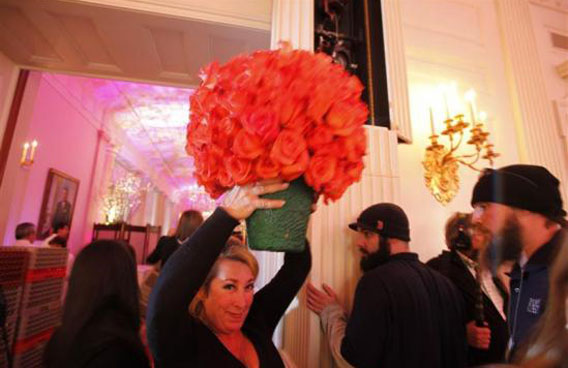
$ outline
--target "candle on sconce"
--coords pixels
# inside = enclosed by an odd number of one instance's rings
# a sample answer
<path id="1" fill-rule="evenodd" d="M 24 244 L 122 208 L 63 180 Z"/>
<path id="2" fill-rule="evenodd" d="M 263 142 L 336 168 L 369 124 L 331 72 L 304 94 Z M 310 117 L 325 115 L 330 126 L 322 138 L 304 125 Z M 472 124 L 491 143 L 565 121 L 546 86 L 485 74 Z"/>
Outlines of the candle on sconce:
<path id="1" fill-rule="evenodd" d="M 472 88 L 466 92 L 464 96 L 468 103 L 469 110 L 472 124 L 476 124 L 475 109 L 474 105 L 475 97 L 475 92 Z"/>
<path id="2" fill-rule="evenodd" d="M 433 110 L 432 107 L 429 107 L 430 121 L 430 123 L 432 135 L 435 135 L 434 118 L 433 114 Z"/>
<path id="3" fill-rule="evenodd" d="M 33 163 L 36 149 L 38 145 L 38 144 L 37 140 L 33 140 L 31 145 L 30 162 L 31 163 Z"/>
<path id="4" fill-rule="evenodd" d="M 23 149 L 21 158 L 20 162 L 22 165 L 25 164 L 27 156 L 27 154 L 29 147 L 30 146 L 28 142 L 25 142 L 23 146 Z"/>
<path id="5" fill-rule="evenodd" d="M 487 113 L 484 111 L 480 111 L 479 114 L 479 120 L 478 122 L 480 127 L 483 127 L 484 123 L 486 123 L 487 119 Z"/>
<path id="6" fill-rule="evenodd" d="M 469 101 L 469 107 L 471 119 L 472 124 L 475 124 L 476 121 L 475 116 L 473 102 L 471 101 Z"/>

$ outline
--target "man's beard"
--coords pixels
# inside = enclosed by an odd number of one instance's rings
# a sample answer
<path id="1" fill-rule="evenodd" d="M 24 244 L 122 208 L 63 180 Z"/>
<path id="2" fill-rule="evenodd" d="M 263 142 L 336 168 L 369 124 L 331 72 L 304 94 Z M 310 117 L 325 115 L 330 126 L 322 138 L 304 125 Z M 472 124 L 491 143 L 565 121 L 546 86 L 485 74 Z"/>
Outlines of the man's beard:
<path id="1" fill-rule="evenodd" d="M 487 247 L 483 255 L 485 263 L 490 267 L 491 272 L 495 275 L 498 266 L 507 261 L 518 261 L 522 251 L 522 242 L 520 229 L 520 225 L 515 215 L 510 215 L 506 221 L 504 227 L 500 233 L 495 235 Z"/>
<path id="2" fill-rule="evenodd" d="M 360 260 L 360 267 L 363 272 L 367 272 L 385 263 L 389 260 L 390 256 L 390 245 L 387 238 L 381 238 L 378 250 L 372 253 L 365 253 Z"/>

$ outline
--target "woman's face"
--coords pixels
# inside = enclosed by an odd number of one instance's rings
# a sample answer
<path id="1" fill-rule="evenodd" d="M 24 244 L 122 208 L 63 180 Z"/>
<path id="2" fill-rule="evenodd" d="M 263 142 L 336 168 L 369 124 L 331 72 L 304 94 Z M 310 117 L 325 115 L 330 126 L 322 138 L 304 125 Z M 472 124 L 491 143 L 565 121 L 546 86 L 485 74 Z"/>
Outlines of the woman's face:
<path id="1" fill-rule="evenodd" d="M 229 334 L 240 330 L 247 316 L 253 300 L 254 286 L 255 279 L 251 270 L 246 264 L 237 261 L 225 259 L 220 261 L 218 265 L 218 272 L 212 280 L 210 285 L 208 294 L 203 303 L 205 315 L 204 317 L 208 325 L 217 333 Z"/>

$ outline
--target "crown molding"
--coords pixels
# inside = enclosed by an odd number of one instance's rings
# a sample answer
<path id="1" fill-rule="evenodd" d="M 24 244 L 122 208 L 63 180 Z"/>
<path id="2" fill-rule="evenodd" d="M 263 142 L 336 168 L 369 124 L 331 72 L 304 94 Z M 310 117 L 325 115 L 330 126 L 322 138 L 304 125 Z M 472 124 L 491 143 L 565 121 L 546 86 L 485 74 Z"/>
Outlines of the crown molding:
<path id="1" fill-rule="evenodd" d="M 530 0 L 530 2 L 536 5 L 542 6 L 545 7 L 568 14 L 568 0 Z"/>

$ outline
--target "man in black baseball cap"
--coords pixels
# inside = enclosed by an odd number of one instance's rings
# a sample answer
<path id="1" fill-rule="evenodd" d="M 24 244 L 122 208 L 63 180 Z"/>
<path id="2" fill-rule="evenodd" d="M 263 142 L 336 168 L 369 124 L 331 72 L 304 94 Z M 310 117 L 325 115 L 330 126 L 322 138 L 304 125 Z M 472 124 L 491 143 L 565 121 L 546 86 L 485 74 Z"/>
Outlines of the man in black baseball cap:
<path id="1" fill-rule="evenodd" d="M 474 208 L 472 221 L 491 233 L 492 239 L 487 254 L 492 255 L 494 270 L 505 253 L 517 260 L 510 275 L 510 284 L 511 296 L 509 308 L 508 322 L 511 335 L 509 343 L 510 359 L 514 359 L 514 354 L 519 345 L 523 343 L 544 311 L 548 292 L 548 271 L 560 246 L 561 240 L 565 234 L 566 214 L 559 189 L 559 180 L 543 166 L 517 164 L 504 167 L 496 170 L 488 169 L 480 177 L 473 190 L 471 203 Z"/>
<path id="2" fill-rule="evenodd" d="M 354 223 L 347 225 L 357 232 L 356 245 L 362 254 L 361 267 L 364 273 L 357 286 L 350 318 L 338 303 L 333 289 L 323 283 L 323 292 L 308 282 L 307 295 L 308 308 L 319 315 L 333 356 L 339 367 L 348 363 L 357 367 L 379 366 L 384 367 L 465 367 L 466 352 L 464 314 L 462 297 L 449 280 L 420 262 L 417 255 L 410 252 L 409 245 L 410 238 L 408 217 L 400 207 L 391 203 L 378 203 L 364 210 Z"/>

